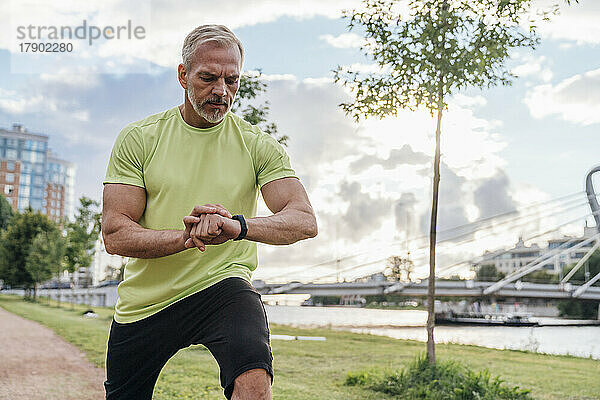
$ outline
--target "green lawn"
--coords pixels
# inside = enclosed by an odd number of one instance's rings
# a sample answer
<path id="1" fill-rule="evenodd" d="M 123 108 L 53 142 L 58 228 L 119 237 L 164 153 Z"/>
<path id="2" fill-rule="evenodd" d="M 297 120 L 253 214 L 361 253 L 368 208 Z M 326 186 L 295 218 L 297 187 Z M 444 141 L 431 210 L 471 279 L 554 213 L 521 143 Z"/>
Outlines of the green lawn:
<path id="1" fill-rule="evenodd" d="M 271 324 L 271 333 L 278 334 L 313 336 L 326 336 L 327 342 L 272 340 L 275 375 L 273 391 L 275 400 L 303 400 L 326 399 L 353 400 L 385 400 L 393 397 L 360 388 L 344 386 L 343 382 L 348 371 L 391 369 L 401 367 L 426 348 L 423 343 L 393 339 L 379 336 L 350 333 L 325 329 L 300 329 Z M 473 346 L 453 345 L 437 345 L 438 358 L 458 360 L 477 370 L 487 368 L 495 375 L 499 375 L 509 384 L 531 389 L 535 399 L 600 399 L 600 361 L 563 356 L 538 355 L 526 352 L 488 349 Z M 52 304 L 24 302 L 20 297 L 2 295 L 0 299 L 0 306 L 11 312 L 41 323 L 51 328 L 68 341 L 81 348 L 95 365 L 103 368 L 109 328 L 113 313 L 112 309 L 93 307 L 99 315 L 99 319 L 86 319 L 80 315 L 86 307 L 63 304 L 61 309 Z M 194 346 L 180 351 L 164 368 L 157 383 L 154 398 L 159 400 L 184 399 L 223 399 L 219 381 L 217 363 L 203 346 Z"/>

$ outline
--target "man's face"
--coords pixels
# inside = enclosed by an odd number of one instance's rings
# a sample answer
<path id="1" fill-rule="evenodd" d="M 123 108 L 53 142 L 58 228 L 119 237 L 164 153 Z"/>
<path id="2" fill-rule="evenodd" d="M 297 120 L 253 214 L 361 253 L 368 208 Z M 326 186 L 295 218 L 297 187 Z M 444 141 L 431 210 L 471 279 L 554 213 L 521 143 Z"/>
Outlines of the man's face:
<path id="1" fill-rule="evenodd" d="M 241 56 L 237 47 L 224 47 L 215 43 L 209 42 L 199 45 L 191 58 L 189 71 L 186 71 L 187 92 L 188 98 L 193 108 L 199 116 L 211 124 L 216 124 L 222 120 L 232 105 L 239 86 Z"/>

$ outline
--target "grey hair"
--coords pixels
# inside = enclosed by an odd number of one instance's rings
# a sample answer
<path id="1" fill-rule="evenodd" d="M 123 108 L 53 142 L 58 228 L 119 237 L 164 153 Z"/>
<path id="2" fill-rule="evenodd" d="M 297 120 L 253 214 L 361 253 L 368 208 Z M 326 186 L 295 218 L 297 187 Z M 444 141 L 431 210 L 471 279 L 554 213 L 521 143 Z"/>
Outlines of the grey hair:
<path id="1" fill-rule="evenodd" d="M 241 62 L 240 69 L 244 59 L 244 52 L 243 47 L 240 41 L 230 29 L 223 25 L 212 25 L 203 25 L 199 26 L 189 33 L 185 38 L 182 50 L 182 56 L 183 64 L 189 72 L 191 61 L 191 57 L 199 45 L 208 42 L 214 42 L 224 46 L 238 47 L 241 57 Z"/>

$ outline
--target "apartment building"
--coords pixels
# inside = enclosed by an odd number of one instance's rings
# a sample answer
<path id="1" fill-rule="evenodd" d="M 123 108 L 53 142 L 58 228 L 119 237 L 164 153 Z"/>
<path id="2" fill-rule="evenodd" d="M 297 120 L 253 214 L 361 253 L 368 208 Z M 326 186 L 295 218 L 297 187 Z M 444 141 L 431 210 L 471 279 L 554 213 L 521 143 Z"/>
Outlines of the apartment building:
<path id="1" fill-rule="evenodd" d="M 43 134 L 28 132 L 21 124 L 13 124 L 12 129 L 0 129 L 0 191 L 7 199 L 15 211 L 21 212 L 30 206 L 57 221 L 64 217 L 73 215 L 74 199 L 74 191 L 75 165 L 59 158 L 48 147 L 48 136 Z"/>
<path id="2" fill-rule="evenodd" d="M 527 247 L 521 237 L 514 247 L 507 250 L 503 249 L 492 252 L 486 251 L 481 260 L 473 265 L 476 270 L 483 265 L 494 265 L 497 271 L 508 274 L 526 265 L 539 259 L 543 256 L 547 256 L 541 270 L 554 274 L 560 274 L 564 267 L 575 263 L 582 259 L 585 255 L 594 245 L 596 241 L 592 241 L 578 248 L 571 250 L 570 249 L 597 234 L 596 227 L 591 227 L 585 226 L 583 236 L 579 237 L 564 236 L 560 238 L 549 240 L 547 246 L 541 248 L 537 243 Z"/>

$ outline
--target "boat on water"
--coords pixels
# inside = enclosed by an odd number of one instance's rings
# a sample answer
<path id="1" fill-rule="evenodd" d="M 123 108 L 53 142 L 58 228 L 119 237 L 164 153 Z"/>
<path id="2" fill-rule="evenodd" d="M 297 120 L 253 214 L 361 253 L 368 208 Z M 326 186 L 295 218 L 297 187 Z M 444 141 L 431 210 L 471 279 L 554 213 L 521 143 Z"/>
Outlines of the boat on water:
<path id="1" fill-rule="evenodd" d="M 475 313 L 471 312 L 467 313 L 457 313 L 450 311 L 448 312 L 436 313 L 436 324 L 443 325 L 473 325 L 496 326 L 539 326 L 538 322 L 529 320 L 529 314 L 514 314 L 510 313 L 506 314 L 494 313 Z"/>

